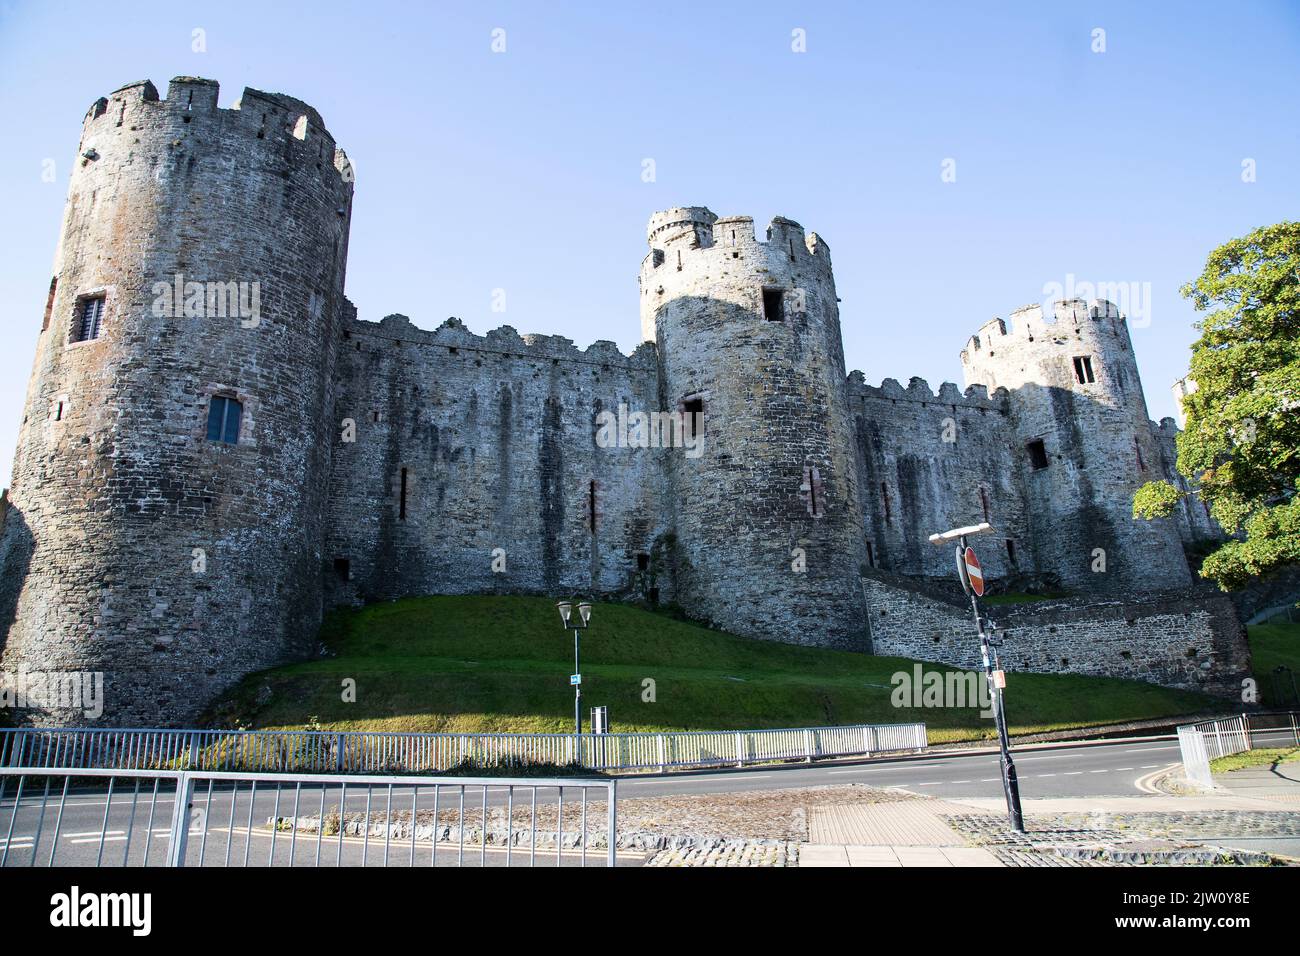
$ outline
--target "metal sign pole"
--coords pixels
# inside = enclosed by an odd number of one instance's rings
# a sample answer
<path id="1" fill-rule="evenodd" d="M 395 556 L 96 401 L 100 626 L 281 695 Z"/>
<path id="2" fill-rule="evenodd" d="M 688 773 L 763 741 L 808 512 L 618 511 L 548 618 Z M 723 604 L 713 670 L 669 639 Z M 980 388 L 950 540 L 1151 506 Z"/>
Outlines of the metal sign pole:
<path id="1" fill-rule="evenodd" d="M 974 588 L 969 586 L 967 576 L 962 574 L 963 581 L 971 600 L 972 610 L 981 645 L 982 660 L 987 684 L 993 703 L 995 722 L 999 739 L 1002 782 L 1012 828 L 1018 832 L 1025 832 L 1016 771 L 1011 755 L 1001 690 L 994 677 L 989 639 L 980 610 L 978 598 Z M 968 546 L 965 534 L 960 537 L 960 555 L 965 555 Z M 964 567 L 964 562 L 959 558 L 959 567 Z"/>
<path id="2" fill-rule="evenodd" d="M 574 672 L 580 680 L 575 685 L 575 700 L 574 704 L 575 722 L 575 734 L 580 736 L 582 732 L 581 709 L 581 684 L 580 679 L 581 675 L 580 658 L 580 629 L 574 628 L 574 645 L 575 661 Z"/>

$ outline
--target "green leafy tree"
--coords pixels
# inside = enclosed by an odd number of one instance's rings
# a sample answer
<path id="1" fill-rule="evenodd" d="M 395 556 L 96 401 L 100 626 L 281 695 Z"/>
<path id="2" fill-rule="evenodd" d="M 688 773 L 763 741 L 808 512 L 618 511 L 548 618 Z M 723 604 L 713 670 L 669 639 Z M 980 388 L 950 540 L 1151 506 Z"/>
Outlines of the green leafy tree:
<path id="1" fill-rule="evenodd" d="M 1207 505 L 1212 516 L 1233 536 L 1205 559 L 1200 573 L 1226 590 L 1239 586 L 1250 578 L 1300 560 L 1300 356 L 1300 222 L 1282 222 L 1226 243 L 1212 252 L 1201 275 L 1181 290 L 1205 316 L 1197 325 L 1201 336 L 1193 346 L 1190 373 L 1198 389 L 1183 400 L 1187 428 L 1177 437 L 1178 470 Z M 1138 519 L 1168 516 L 1186 493 L 1163 481 L 1145 484 L 1134 497 L 1133 513 Z"/>

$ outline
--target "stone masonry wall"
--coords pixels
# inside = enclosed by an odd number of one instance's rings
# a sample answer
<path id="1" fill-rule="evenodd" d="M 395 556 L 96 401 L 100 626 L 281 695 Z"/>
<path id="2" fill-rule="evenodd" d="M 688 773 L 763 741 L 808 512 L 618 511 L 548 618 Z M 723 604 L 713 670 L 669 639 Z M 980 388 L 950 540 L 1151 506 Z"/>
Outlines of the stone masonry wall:
<path id="1" fill-rule="evenodd" d="M 604 410 L 644 411 L 657 406 L 657 370 L 653 345 L 644 345 L 629 358 L 605 341 L 581 351 L 563 337 L 520 335 L 507 326 L 477 337 L 453 318 L 431 333 L 414 327 L 404 316 L 392 315 L 377 323 L 350 321 L 344 334 L 335 417 L 326 578 L 330 604 L 429 593 L 506 592 L 627 594 L 666 524 L 661 494 L 660 449 L 598 446 L 597 416 Z M 355 442 L 342 441 L 346 419 L 355 422 Z M 671 593 L 665 573 L 658 582 L 666 598 Z"/>
<path id="2" fill-rule="evenodd" d="M 680 549 L 677 578 L 681 603 L 697 616 L 745 636 L 850 649 L 864 647 L 863 610 L 856 579 L 866 556 L 837 303 L 829 247 L 794 221 L 776 217 L 760 241 L 748 216 L 720 218 L 699 206 L 657 213 L 650 222 L 640 284 L 643 336 L 654 336 L 659 346 L 661 408 L 673 410 L 701 403 L 705 446 L 698 459 L 676 454 L 667 457 L 667 482 Z"/>
<path id="3" fill-rule="evenodd" d="M 990 396 L 983 386 L 973 386 L 964 393 L 951 383 L 944 383 L 936 395 L 923 379 L 913 378 L 906 389 L 890 378 L 877 388 L 865 384 L 859 371 L 849 377 L 867 539 L 871 545 L 870 562 L 874 567 L 916 575 L 943 576 L 953 572 L 953 548 L 933 546 L 927 539 L 930 534 L 987 520 L 997 529 L 996 544 L 983 550 L 982 559 L 990 580 L 1018 574 L 1037 568 L 1034 542 L 1028 533 L 1021 456 L 1014 454 L 1009 439 L 1009 395 L 1002 389 Z"/>
<path id="4" fill-rule="evenodd" d="M 1037 304 L 1015 311 L 1010 327 L 1000 319 L 986 324 L 960 354 L 967 383 L 1009 390 L 1010 426 L 1007 436 L 1021 462 L 1031 535 L 1041 566 L 1054 572 L 1068 589 L 1116 594 L 1189 586 L 1191 577 L 1174 520 L 1134 521 L 1131 511 L 1132 496 L 1143 482 L 1160 477 L 1160 450 L 1151 427 L 1126 322 L 1112 303 L 1056 302 L 1050 316 Z M 1042 448 L 1042 458 L 1035 464 L 1033 444 Z"/>
<path id="5" fill-rule="evenodd" d="M 1071 673 L 1138 680 L 1240 700 L 1243 680 L 1251 675 L 1250 656 L 1244 630 L 1228 597 L 1198 592 L 1162 593 L 1122 601 L 1102 602 L 1080 600 L 1036 603 L 1032 605 L 985 608 L 985 613 L 999 625 L 1003 646 L 998 653 L 1005 670 L 1047 673 Z M 981 668 L 980 651 L 969 606 L 927 587 L 876 573 L 862 579 L 869 607 L 873 654 L 926 660 L 967 668 Z"/>
<path id="6" fill-rule="evenodd" d="M 972 645 L 962 609 L 888 575 L 950 576 L 953 552 L 927 543 L 931 532 L 988 519 L 999 532 L 981 551 L 989 579 L 1050 575 L 1079 591 L 1107 596 L 1004 612 L 1008 667 L 1129 677 L 1228 695 L 1249 666 L 1239 624 L 1224 599 L 1172 593 L 1190 580 L 1181 544 L 1220 532 L 1193 500 L 1168 522 L 1133 522 L 1130 497 L 1141 481 L 1174 476 L 1173 425 L 1149 423 L 1126 324 L 1110 304 L 1059 303 L 1053 321 L 1028 309 L 986 325 L 961 354 L 968 387 L 887 380 L 877 389 L 845 370 L 836 287 L 827 242 L 780 216 L 758 238 L 752 219 L 683 206 L 652 215 L 638 292 L 644 343 L 628 357 L 607 341 L 580 350 L 561 336 L 520 335 L 508 326 L 475 336 L 454 318 L 427 332 L 400 315 L 360 322 L 344 295 L 353 170 L 314 109 L 293 97 L 247 89 L 233 109 L 218 109 L 216 82 L 177 76 L 163 99 L 147 80 L 95 101 L 85 119 L 50 288 L 28 391 L 10 491 L 0 515 L 0 670 L 104 672 L 107 724 L 184 724 L 246 673 L 311 654 L 324 607 L 433 592 L 634 595 L 652 571 L 661 594 L 700 618 L 748 637 L 969 663 Z M 700 449 L 600 445 L 599 416 L 699 411 Z M 180 303 L 158 312 L 158 283 L 257 283 L 261 314 L 252 325 Z M 237 442 L 207 440 L 207 413 L 219 396 L 243 403 Z M 101 335 L 77 342 L 77 309 L 97 295 L 106 300 Z M 1072 360 L 1092 357 L 1094 380 L 1076 381 Z M 1035 468 L 1026 450 L 1042 440 L 1049 464 Z M 30 715 L 35 722 L 79 722 L 66 712 Z M 1105 574 L 1088 567 L 1095 547 L 1108 551 Z"/>
<path id="7" fill-rule="evenodd" d="M 1221 527 L 1211 516 L 1205 503 L 1193 492 L 1179 499 L 1173 518 L 1182 541 L 1189 544 L 1209 540 L 1220 539 L 1224 536 Z M 1190 492 L 1189 484 L 1177 468 L 1177 455 L 1176 440 L 1179 430 L 1174 420 L 1166 416 L 1159 424 L 1150 423 L 1155 445 L 1158 451 L 1158 477 L 1162 478 L 1184 492 Z"/>
<path id="8" fill-rule="evenodd" d="M 27 321 L 43 324 L 25 405 L 0 552 L 0 633 L 4 637 L 3 670 L 102 672 L 106 723 L 133 726 L 191 721 L 211 697 L 250 671 L 306 656 L 314 645 L 321 612 L 320 552 L 329 464 L 328 431 L 352 190 L 350 168 L 314 110 L 292 97 L 246 89 L 236 109 L 218 109 L 215 82 L 179 77 L 162 100 L 150 82 L 128 85 L 91 105 L 71 180 L 47 311 L 28 309 Z M 181 276 L 183 281 L 245 284 L 247 317 L 227 299 L 222 313 L 203 291 L 194 303 L 158 299 Z M 236 397 L 245 408 L 236 444 L 206 441 L 208 405 L 218 395 Z M 106 298 L 100 336 L 82 341 L 74 333 L 80 303 L 98 294 Z M 33 721 L 79 721 L 79 712 L 33 713 Z M 258 286 L 258 321 L 252 323 L 252 283 Z"/>

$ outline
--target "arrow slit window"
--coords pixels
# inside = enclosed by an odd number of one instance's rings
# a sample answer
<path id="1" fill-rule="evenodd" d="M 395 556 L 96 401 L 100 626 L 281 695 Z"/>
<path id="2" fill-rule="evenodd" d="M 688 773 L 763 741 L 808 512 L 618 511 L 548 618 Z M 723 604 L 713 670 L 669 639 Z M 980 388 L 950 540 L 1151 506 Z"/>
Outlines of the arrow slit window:
<path id="1" fill-rule="evenodd" d="M 822 481 L 818 468 L 811 466 L 806 466 L 803 470 L 803 480 L 800 490 L 804 494 L 809 514 L 815 517 L 820 517 L 824 510 Z"/>

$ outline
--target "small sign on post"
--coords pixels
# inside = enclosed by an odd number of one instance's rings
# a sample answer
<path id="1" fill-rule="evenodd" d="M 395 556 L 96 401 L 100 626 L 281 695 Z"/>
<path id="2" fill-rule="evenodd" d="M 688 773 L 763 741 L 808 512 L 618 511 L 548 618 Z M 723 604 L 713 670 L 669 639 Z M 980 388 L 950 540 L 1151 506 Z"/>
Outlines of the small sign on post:
<path id="1" fill-rule="evenodd" d="M 570 683 L 574 686 L 581 685 L 582 681 L 582 677 L 581 674 L 572 674 L 570 678 Z"/>
<path id="2" fill-rule="evenodd" d="M 977 597 L 983 597 L 985 589 L 981 566 L 972 547 L 967 546 L 964 551 L 963 562 L 966 579 L 969 583 L 971 589 Z"/>
<path id="3" fill-rule="evenodd" d="M 942 545 L 956 540 L 958 544 L 955 550 L 956 569 L 963 588 L 969 597 L 976 630 L 979 640 L 986 681 L 991 693 L 1000 751 L 1003 787 L 1012 828 L 1018 832 L 1025 832 L 1016 771 L 1011 753 L 1003 700 L 1007 677 L 1000 667 L 994 669 L 995 653 L 990 653 L 995 645 L 988 632 L 994 628 L 982 615 L 978 599 L 985 594 L 985 584 L 981 566 L 973 549 L 967 545 L 967 536 L 993 531 L 992 526 L 987 521 L 976 525 L 958 528 L 930 535 L 929 539 L 933 544 Z"/>

